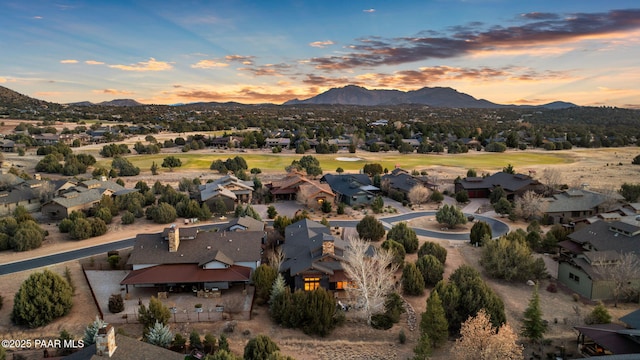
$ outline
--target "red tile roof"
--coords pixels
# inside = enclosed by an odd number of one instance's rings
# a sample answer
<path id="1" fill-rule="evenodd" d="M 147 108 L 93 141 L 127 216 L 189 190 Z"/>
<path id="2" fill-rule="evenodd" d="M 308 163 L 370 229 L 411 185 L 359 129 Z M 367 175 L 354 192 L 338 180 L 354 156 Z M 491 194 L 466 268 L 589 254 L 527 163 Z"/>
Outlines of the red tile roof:
<path id="1" fill-rule="evenodd" d="M 166 265 L 159 265 L 131 271 L 121 282 L 122 285 L 155 284 L 178 283 L 217 282 L 236 282 L 249 281 L 251 277 L 251 268 L 235 265 L 229 267 L 224 269 L 203 269 L 194 264 L 168 264 Z"/>

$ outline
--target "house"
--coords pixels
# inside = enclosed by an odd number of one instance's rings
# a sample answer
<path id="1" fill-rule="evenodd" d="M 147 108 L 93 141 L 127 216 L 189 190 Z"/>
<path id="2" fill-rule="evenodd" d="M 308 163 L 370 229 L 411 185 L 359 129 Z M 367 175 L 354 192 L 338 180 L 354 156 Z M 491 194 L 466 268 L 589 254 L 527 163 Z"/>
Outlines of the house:
<path id="1" fill-rule="evenodd" d="M 338 175 L 330 174 L 326 174 L 320 179 L 320 183 L 325 183 L 329 185 L 331 189 L 336 195 L 336 201 L 344 203 L 351 206 L 366 204 L 370 204 L 376 194 L 380 189 L 372 185 L 371 179 L 365 174 L 344 174 Z"/>
<path id="2" fill-rule="evenodd" d="M 505 191 L 508 199 L 513 199 L 514 197 L 523 195 L 526 191 L 542 191 L 542 185 L 530 176 L 522 174 L 511 174 L 503 172 L 499 172 L 486 177 L 467 177 L 463 179 L 456 179 L 455 184 L 455 193 L 463 190 L 467 191 L 469 198 L 488 198 L 493 189 L 499 186 Z"/>
<path id="3" fill-rule="evenodd" d="M 250 203 L 252 198 L 253 188 L 254 184 L 253 181 L 243 181 L 232 175 L 227 175 L 212 182 L 200 185 L 197 192 L 194 196 L 201 204 L 205 202 L 214 213 L 216 210 L 216 203 L 218 199 L 222 199 L 228 211 L 234 210 L 236 204 L 243 203 Z"/>
<path id="4" fill-rule="evenodd" d="M 300 185 L 297 200 L 300 203 L 313 210 L 320 210 L 324 201 L 334 205 L 336 196 L 328 184 L 319 183 L 315 181 L 310 181 Z"/>
<path id="5" fill-rule="evenodd" d="M 304 173 L 299 171 L 294 170 L 289 172 L 282 178 L 265 185 L 269 190 L 275 201 L 276 200 L 295 200 L 300 186 L 301 185 L 309 182 Z"/>
<path id="6" fill-rule="evenodd" d="M 66 189 L 60 194 L 44 204 L 41 211 L 47 217 L 54 220 L 62 219 L 67 217 L 74 211 L 87 211 L 101 201 L 103 194 L 112 197 L 132 191 L 138 191 L 135 189 L 126 189 L 115 182 L 103 179 L 99 180 L 92 179 L 92 180 L 83 181 L 75 186 L 69 186 L 68 182 L 61 183 Z"/>
<path id="7" fill-rule="evenodd" d="M 606 356 L 603 358 L 620 359 L 636 359 L 640 358 L 640 325 L 640 310 L 636 310 L 618 319 L 627 325 L 626 327 L 616 323 L 579 326 L 574 327 L 578 332 L 578 347 L 581 354 L 587 357 L 596 356 Z"/>
<path id="8" fill-rule="evenodd" d="M 569 239 L 559 243 L 560 254 L 558 270 L 558 280 L 575 292 L 589 299 L 596 300 L 613 298 L 612 281 L 606 278 L 606 274 L 602 269 L 607 266 L 614 266 L 622 259 L 620 255 L 638 251 L 640 242 L 640 220 L 632 217 L 623 220 L 610 222 L 598 221 L 582 228 L 570 234 Z M 640 278 L 629 279 L 630 284 L 640 287 Z"/>
<path id="9" fill-rule="evenodd" d="M 600 214 L 601 212 L 608 211 L 611 206 L 611 201 L 615 202 L 624 199 L 618 194 L 609 195 L 583 189 L 571 189 L 558 194 L 555 194 L 551 197 L 546 199 L 545 212 L 549 224 L 562 224 L 569 223 L 575 220 Z"/>
<path id="10" fill-rule="evenodd" d="M 437 185 L 429 183 L 426 179 L 426 177 L 420 178 L 412 175 L 407 171 L 400 168 L 395 168 L 390 173 L 382 175 L 381 182 L 383 188 L 388 187 L 388 189 L 397 191 L 403 193 L 406 197 L 413 187 L 418 186 L 423 186 L 429 189 L 433 190 L 437 189 Z"/>
<path id="11" fill-rule="evenodd" d="M 282 249 L 284 260 L 281 266 L 281 270 L 284 274 L 287 281 L 294 289 L 302 289 L 308 291 L 321 287 L 330 290 L 342 290 L 347 285 L 348 279 L 342 266 L 344 252 L 348 245 L 347 242 L 332 234 L 330 228 L 317 222 L 308 219 L 304 219 L 285 227 L 285 239 Z"/>
<path id="12" fill-rule="evenodd" d="M 220 148 L 224 148 L 229 147 L 234 148 L 238 148 L 243 140 L 243 137 L 233 136 L 224 136 L 226 137 L 222 137 L 214 138 L 212 141 L 212 146 Z"/>
<path id="13" fill-rule="evenodd" d="M 69 360 L 98 360 L 102 359 L 123 360 L 135 359 L 140 360 L 156 360 L 160 359 L 167 360 L 181 360 L 185 358 L 185 355 L 170 350 L 165 348 L 153 345 L 149 343 L 137 340 L 121 334 L 116 334 L 113 326 L 108 324 L 106 327 L 99 329 L 96 338 L 95 344 L 89 345 L 74 353 L 63 358 Z"/>
<path id="14" fill-rule="evenodd" d="M 235 218 L 230 221 L 226 227 L 222 228 L 223 231 L 264 231 L 265 223 L 254 218 L 249 216 L 244 216 Z"/>
<path id="15" fill-rule="evenodd" d="M 327 201 L 331 203 L 335 202 L 335 195 L 328 184 L 308 179 L 303 172 L 293 170 L 289 172 L 282 178 L 266 185 L 275 200 L 297 200 L 304 205 L 312 209 L 319 210 L 323 202 Z"/>
<path id="16" fill-rule="evenodd" d="M 290 146 L 291 140 L 290 138 L 268 138 L 266 139 L 265 140 L 265 146 L 271 148 L 279 146 L 279 147 L 283 148 L 287 148 Z"/>
<path id="17" fill-rule="evenodd" d="M 133 270 L 121 281 L 121 285 L 130 286 L 154 286 L 166 291 L 175 291 L 185 288 L 190 291 L 213 289 L 226 289 L 235 284 L 248 284 L 251 280 L 252 272 L 261 264 L 262 244 L 266 235 L 264 231 L 200 231 L 196 228 L 180 228 L 172 225 L 161 233 L 151 234 L 138 234 L 127 264 L 132 266 Z"/>
<path id="18" fill-rule="evenodd" d="M 22 206 L 29 212 L 35 212 L 40 210 L 42 205 L 41 201 L 41 195 L 40 190 L 45 182 L 39 181 L 26 181 L 19 184 L 5 188 L 4 190 L 0 190 L 0 216 L 7 216 L 13 214 L 17 206 Z"/>

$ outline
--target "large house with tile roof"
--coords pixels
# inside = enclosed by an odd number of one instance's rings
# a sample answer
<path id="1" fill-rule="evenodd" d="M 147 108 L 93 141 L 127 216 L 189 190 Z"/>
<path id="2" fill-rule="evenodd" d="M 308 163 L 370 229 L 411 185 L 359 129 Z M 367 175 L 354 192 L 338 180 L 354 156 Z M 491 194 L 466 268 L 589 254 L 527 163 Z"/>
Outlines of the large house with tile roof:
<path id="1" fill-rule="evenodd" d="M 344 253 L 349 243 L 330 233 L 331 229 L 324 225 L 308 219 L 304 219 L 285 227 L 285 239 L 282 249 L 285 258 L 280 269 L 285 275 L 285 279 L 294 289 L 313 290 L 320 287 L 330 290 L 342 290 L 347 285 L 348 279 L 342 266 L 344 259 Z"/>
<path id="2" fill-rule="evenodd" d="M 544 186 L 530 176 L 523 174 L 511 174 L 504 172 L 499 172 L 486 177 L 468 177 L 461 179 L 456 179 L 455 184 L 455 193 L 459 192 L 463 190 L 467 191 L 469 198 L 488 198 L 493 189 L 497 187 L 502 187 L 506 194 L 508 199 L 512 199 L 517 196 L 520 196 L 529 191 L 541 192 Z"/>
<path id="3" fill-rule="evenodd" d="M 266 235 L 264 231 L 200 231 L 196 228 L 181 228 L 172 225 L 161 233 L 153 234 L 138 234 L 131 254 L 127 263 L 134 269 L 122 280 L 121 285 L 132 286 L 155 286 L 166 291 L 183 288 L 201 290 L 214 288 L 226 289 L 235 284 L 246 284 L 250 282 L 252 273 L 261 263 L 263 241 Z"/>
<path id="4" fill-rule="evenodd" d="M 610 210 L 611 203 L 624 199 L 617 193 L 609 195 L 596 192 L 584 189 L 571 189 L 566 191 L 556 194 L 549 198 L 546 198 L 544 214 L 548 220 L 547 223 L 552 224 L 564 224 L 600 214 L 602 212 Z"/>
<path id="5" fill-rule="evenodd" d="M 325 183 L 329 185 L 331 189 L 336 195 L 336 202 L 345 204 L 351 206 L 366 204 L 370 204 L 380 189 L 372 185 L 371 179 L 365 174 L 342 174 L 338 175 L 330 174 L 326 174 L 320 179 L 320 183 Z"/>
<path id="6" fill-rule="evenodd" d="M 62 193 L 43 205 L 41 210 L 44 216 L 54 220 L 58 220 L 66 218 L 74 211 L 87 211 L 101 200 L 103 195 L 110 196 L 116 196 L 138 190 L 134 189 L 127 189 L 113 181 L 91 179 L 93 180 L 82 181 L 76 186 L 69 187 Z"/>
<path id="7" fill-rule="evenodd" d="M 604 300 L 613 298 L 613 284 L 610 278 L 606 278 L 606 272 L 600 269 L 609 266 L 616 266 L 621 260 L 621 254 L 635 253 L 638 257 L 640 246 L 640 219 L 636 217 L 627 217 L 623 220 L 611 221 L 598 221 L 582 228 L 570 234 L 569 239 L 559 243 L 560 255 L 558 271 L 558 280 L 575 292 L 589 299 L 596 300 Z M 640 277 L 629 279 L 631 286 L 640 289 Z"/>
<path id="8" fill-rule="evenodd" d="M 234 211 L 236 204 L 247 203 L 251 203 L 254 186 L 253 181 L 243 181 L 232 175 L 227 175 L 216 180 L 200 185 L 197 192 L 194 196 L 199 202 L 207 204 L 212 211 L 216 212 L 216 203 L 219 199 L 223 201 L 228 211 Z"/>

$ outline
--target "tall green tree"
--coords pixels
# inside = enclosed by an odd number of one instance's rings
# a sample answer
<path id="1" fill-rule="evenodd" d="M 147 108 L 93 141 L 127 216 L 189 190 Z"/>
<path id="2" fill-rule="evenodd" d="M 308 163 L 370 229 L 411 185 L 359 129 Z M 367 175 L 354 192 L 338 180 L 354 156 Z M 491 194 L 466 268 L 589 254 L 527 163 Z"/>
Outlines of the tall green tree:
<path id="1" fill-rule="evenodd" d="M 431 255 L 425 255 L 416 260 L 416 266 L 420 272 L 424 280 L 425 286 L 433 286 L 443 279 L 444 270 L 444 266 L 435 256 Z"/>
<path id="2" fill-rule="evenodd" d="M 387 234 L 387 239 L 391 239 L 403 245 L 406 252 L 410 254 L 414 253 L 418 250 L 419 242 L 416 234 L 414 230 L 408 226 L 406 222 L 400 222 L 392 227 Z"/>
<path id="3" fill-rule="evenodd" d="M 542 317 L 542 311 L 540 305 L 540 300 L 538 292 L 538 286 L 536 285 L 533 290 L 532 296 L 524 313 L 522 330 L 521 331 L 521 335 L 529 339 L 531 342 L 536 343 L 543 339 L 544 335 L 547 330 L 547 326 Z"/>
<path id="4" fill-rule="evenodd" d="M 492 239 L 492 234 L 491 227 L 487 223 L 483 221 L 477 221 L 472 227 L 470 231 L 470 243 L 473 245 L 481 245 L 485 239 Z"/>
<path id="5" fill-rule="evenodd" d="M 266 264 L 261 264 L 254 272 L 252 276 L 252 280 L 255 286 L 256 297 L 256 301 L 258 305 L 262 305 L 268 301 L 270 297 L 270 293 L 278 273 L 276 269 Z"/>
<path id="6" fill-rule="evenodd" d="M 448 330 L 449 326 L 442 303 L 437 291 L 433 291 L 426 302 L 426 311 L 421 315 L 420 328 L 420 332 L 427 335 L 433 347 L 439 347 L 447 341 L 448 337 Z"/>
<path id="7" fill-rule="evenodd" d="M 155 324 L 157 322 L 163 325 L 167 325 L 171 315 L 169 308 L 162 303 L 158 298 L 152 296 L 150 300 L 148 309 L 144 304 L 140 305 L 138 312 L 138 319 L 140 323 L 144 325 L 144 331 L 145 337 L 148 332 Z"/>
<path id="8" fill-rule="evenodd" d="M 46 325 L 57 318 L 68 314 L 72 307 L 73 289 L 62 276 L 45 269 L 43 272 L 34 273 L 25 280 L 20 287 L 14 298 L 14 304 L 11 316 L 12 321 L 17 325 L 22 325 L 34 328 Z"/>
<path id="9" fill-rule="evenodd" d="M 362 238 L 368 241 L 379 241 L 385 235 L 385 230 L 383 224 L 374 217 L 370 215 L 366 215 L 356 226 L 356 229 L 360 238 Z"/>
<path id="10" fill-rule="evenodd" d="M 422 295 L 424 291 L 424 286 L 425 284 L 422 275 L 414 263 L 409 262 L 404 266 L 402 274 L 402 287 L 405 294 L 417 296 L 418 295 Z"/>

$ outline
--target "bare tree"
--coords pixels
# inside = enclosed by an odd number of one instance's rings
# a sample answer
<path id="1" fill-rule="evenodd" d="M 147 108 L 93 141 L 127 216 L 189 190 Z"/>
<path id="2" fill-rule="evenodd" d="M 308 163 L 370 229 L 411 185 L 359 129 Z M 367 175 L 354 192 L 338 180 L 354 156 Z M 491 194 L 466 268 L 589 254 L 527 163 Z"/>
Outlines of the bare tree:
<path id="1" fill-rule="evenodd" d="M 527 221 L 531 219 L 541 217 L 546 209 L 547 204 L 542 196 L 532 191 L 527 191 L 521 196 L 515 199 L 514 204 L 514 210 L 516 215 L 523 218 Z"/>
<path id="2" fill-rule="evenodd" d="M 550 195 L 554 193 L 554 191 L 559 188 L 562 181 L 562 177 L 561 172 L 557 169 L 550 168 L 546 168 L 543 172 L 542 176 L 542 180 L 546 188 L 546 195 Z"/>
<path id="3" fill-rule="evenodd" d="M 597 191 L 604 196 L 604 200 L 600 206 L 603 211 L 609 211 L 613 209 L 619 203 L 622 198 L 618 192 L 613 186 L 609 185 L 602 189 L 598 189 Z"/>
<path id="4" fill-rule="evenodd" d="M 279 247 L 276 247 L 272 250 L 267 252 L 266 258 L 269 265 L 271 266 L 279 272 L 283 261 L 284 261 L 284 253 L 281 246 L 277 246 Z"/>
<path id="5" fill-rule="evenodd" d="M 40 186 L 34 188 L 34 192 L 39 198 L 42 202 L 45 202 L 53 198 L 54 193 L 55 191 L 55 187 L 53 183 L 49 181 L 45 181 L 40 184 Z"/>
<path id="6" fill-rule="evenodd" d="M 523 359 L 523 346 L 517 344 L 517 336 L 511 327 L 507 324 L 502 325 L 499 329 L 495 329 L 492 325 L 489 317 L 483 308 L 479 311 L 475 317 L 471 317 L 462 324 L 460 332 L 461 337 L 457 339 L 452 351 L 456 359 L 468 360 L 483 359 Z"/>
<path id="7" fill-rule="evenodd" d="M 372 315 L 384 311 L 384 304 L 386 296 L 394 289 L 394 276 L 399 266 L 393 262 L 393 254 L 389 251 L 382 249 L 376 249 L 371 247 L 370 243 L 358 237 L 349 237 L 348 242 L 348 247 L 344 253 L 344 261 L 343 266 L 346 274 L 351 282 L 346 288 L 347 292 L 354 296 L 360 309 L 363 313 L 363 317 L 370 323 Z"/>
<path id="8" fill-rule="evenodd" d="M 414 185 L 410 190 L 408 194 L 408 197 L 409 201 L 413 204 L 420 205 L 427 202 L 430 196 L 429 191 L 427 188 L 421 185 Z"/>
<path id="9" fill-rule="evenodd" d="M 640 259 L 634 252 L 620 253 L 617 259 L 607 259 L 604 254 L 596 261 L 597 265 L 592 268 L 606 281 L 611 282 L 611 288 L 614 299 L 614 306 L 617 306 L 620 296 L 626 292 L 634 290 L 633 284 L 635 283 L 637 288 L 640 278 Z"/>

